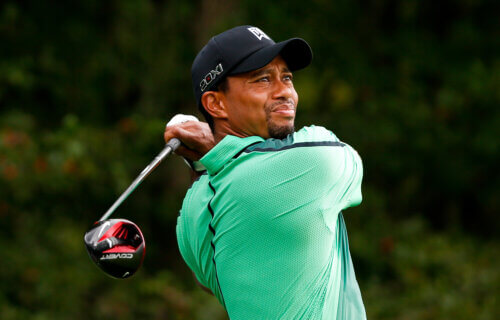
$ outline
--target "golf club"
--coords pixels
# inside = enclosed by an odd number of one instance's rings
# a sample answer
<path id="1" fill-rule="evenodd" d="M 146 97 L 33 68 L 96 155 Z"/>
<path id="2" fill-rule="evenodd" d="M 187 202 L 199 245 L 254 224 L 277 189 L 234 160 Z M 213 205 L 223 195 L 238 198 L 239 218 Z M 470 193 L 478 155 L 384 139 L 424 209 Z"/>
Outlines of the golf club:
<path id="1" fill-rule="evenodd" d="M 107 211 L 99 220 L 100 221 L 106 220 L 116 209 L 140 184 L 169 154 L 177 149 L 180 145 L 180 141 L 174 137 L 167 143 L 165 147 L 154 159 L 140 174 Z"/>
<path id="2" fill-rule="evenodd" d="M 121 279 L 130 277 L 137 271 L 142 264 L 145 254 L 145 242 L 141 231 L 138 226 L 129 220 L 121 219 L 111 219 L 103 221 L 97 221 L 94 225 L 84 236 L 85 246 L 90 257 L 99 268 L 112 277 Z"/>
<path id="3" fill-rule="evenodd" d="M 123 279 L 132 276 L 139 268 L 142 264 L 145 253 L 145 241 L 142 233 L 138 226 L 129 220 L 121 219 L 108 219 L 118 207 L 165 158 L 179 147 L 180 143 L 178 139 L 174 138 L 169 140 L 165 147 L 143 171 L 139 175 L 106 212 L 92 227 L 84 236 L 84 241 L 89 255 L 99 268 L 112 277 Z"/>

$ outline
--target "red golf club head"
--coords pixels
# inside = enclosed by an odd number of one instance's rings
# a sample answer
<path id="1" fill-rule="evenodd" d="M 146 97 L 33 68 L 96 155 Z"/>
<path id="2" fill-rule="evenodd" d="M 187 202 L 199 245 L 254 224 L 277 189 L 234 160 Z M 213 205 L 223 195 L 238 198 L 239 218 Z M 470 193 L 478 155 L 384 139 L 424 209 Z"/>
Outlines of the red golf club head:
<path id="1" fill-rule="evenodd" d="M 84 236 L 85 245 L 90 257 L 104 272 L 113 277 L 121 279 L 130 277 L 137 271 L 142 264 L 145 254 L 145 241 L 141 231 L 137 225 L 129 220 L 121 219 L 110 219 L 96 222 L 88 232 Z"/>

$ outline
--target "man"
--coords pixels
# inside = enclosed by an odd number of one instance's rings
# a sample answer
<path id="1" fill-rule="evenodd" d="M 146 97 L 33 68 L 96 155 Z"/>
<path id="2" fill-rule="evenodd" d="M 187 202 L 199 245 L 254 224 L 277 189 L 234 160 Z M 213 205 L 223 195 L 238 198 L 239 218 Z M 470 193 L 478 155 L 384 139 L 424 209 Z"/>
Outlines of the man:
<path id="1" fill-rule="evenodd" d="M 197 102 L 208 123 L 191 121 L 166 127 L 165 141 L 177 136 L 184 144 L 176 152 L 188 159 L 199 172 L 198 177 L 186 194 L 177 225 L 177 235 L 180 252 L 200 284 L 215 295 L 233 319 L 365 319 L 366 315 L 350 256 L 346 231 L 341 210 L 361 203 L 362 164 L 358 154 L 348 145 L 339 141 L 333 133 L 321 127 L 309 126 L 295 132 L 294 122 L 298 96 L 294 88 L 292 72 L 306 67 L 312 60 L 312 50 L 304 40 L 296 38 L 276 43 L 259 29 L 251 26 L 239 26 L 213 37 L 195 58 L 192 68 L 192 79 Z"/>

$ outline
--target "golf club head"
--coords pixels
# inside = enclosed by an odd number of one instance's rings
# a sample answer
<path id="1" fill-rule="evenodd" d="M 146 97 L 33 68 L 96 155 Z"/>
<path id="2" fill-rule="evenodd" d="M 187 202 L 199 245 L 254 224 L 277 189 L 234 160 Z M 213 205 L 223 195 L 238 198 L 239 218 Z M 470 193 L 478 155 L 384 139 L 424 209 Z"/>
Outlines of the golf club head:
<path id="1" fill-rule="evenodd" d="M 85 245 L 90 257 L 96 264 L 100 268 L 107 274 L 115 278 L 122 279 L 132 276 L 139 268 L 142 264 L 145 254 L 145 241 L 141 231 L 135 223 L 125 219 L 110 219 L 96 222 L 89 231 L 85 234 L 84 239 Z"/>

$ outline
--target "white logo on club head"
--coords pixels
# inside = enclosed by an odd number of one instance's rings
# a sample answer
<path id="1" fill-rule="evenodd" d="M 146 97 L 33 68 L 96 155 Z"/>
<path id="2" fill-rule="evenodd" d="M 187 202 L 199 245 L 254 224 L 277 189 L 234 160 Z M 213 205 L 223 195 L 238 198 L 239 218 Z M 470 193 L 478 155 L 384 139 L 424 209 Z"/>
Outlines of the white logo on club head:
<path id="1" fill-rule="evenodd" d="M 262 38 L 267 38 L 265 39 L 271 40 L 271 38 L 265 34 L 262 30 L 256 27 L 251 27 L 247 29 L 253 34 L 260 40 L 262 40 Z"/>
<path id="2" fill-rule="evenodd" d="M 105 228 L 110 225 L 110 222 L 108 221 L 106 221 L 102 226 L 98 235 L 98 237 L 100 237 Z"/>

